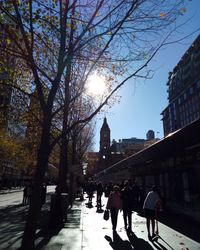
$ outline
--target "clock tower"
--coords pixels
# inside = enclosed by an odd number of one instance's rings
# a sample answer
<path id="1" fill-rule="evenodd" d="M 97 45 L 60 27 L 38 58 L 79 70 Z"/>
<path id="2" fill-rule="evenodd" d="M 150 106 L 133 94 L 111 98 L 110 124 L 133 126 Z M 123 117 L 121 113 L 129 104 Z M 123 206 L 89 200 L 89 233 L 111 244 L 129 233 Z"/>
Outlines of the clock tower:
<path id="1" fill-rule="evenodd" d="M 103 169 L 107 167 L 108 166 L 111 153 L 110 148 L 110 129 L 107 123 L 107 119 L 105 118 L 104 117 L 104 121 L 100 131 L 100 145 L 99 158 L 100 168 Z"/>

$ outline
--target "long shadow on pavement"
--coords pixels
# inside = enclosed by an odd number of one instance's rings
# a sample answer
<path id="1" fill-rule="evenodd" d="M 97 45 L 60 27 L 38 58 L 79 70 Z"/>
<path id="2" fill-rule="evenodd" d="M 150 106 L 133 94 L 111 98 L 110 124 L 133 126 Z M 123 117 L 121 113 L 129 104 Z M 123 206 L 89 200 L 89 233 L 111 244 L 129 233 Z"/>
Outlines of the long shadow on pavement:
<path id="1" fill-rule="evenodd" d="M 113 230 L 113 239 L 109 236 L 106 235 L 105 238 L 109 243 L 111 247 L 115 250 L 133 250 L 133 248 L 129 241 L 127 240 L 122 240 L 122 239 L 115 230 L 114 232 Z"/>
<path id="2" fill-rule="evenodd" d="M 171 245 L 167 243 L 163 238 L 159 236 L 157 240 L 152 241 L 152 243 L 156 249 L 161 250 L 169 250 L 167 249 L 175 250 L 170 246 Z M 162 240 L 167 246 L 168 244 L 168 248 L 167 248 L 159 241 L 158 240 L 158 239 Z"/>
<path id="3" fill-rule="evenodd" d="M 196 221 L 190 217 L 182 214 L 169 211 L 165 211 L 163 212 L 159 212 L 158 217 L 158 221 L 169 227 L 178 232 L 200 243 L 200 222 Z M 141 211 L 137 211 L 140 216 L 143 216 L 143 212 Z"/>
<path id="4" fill-rule="evenodd" d="M 127 235 L 131 244 L 132 245 L 134 250 L 151 250 L 155 249 L 149 244 L 150 243 L 141 238 L 139 238 L 131 231 L 127 231 Z"/>
<path id="5" fill-rule="evenodd" d="M 161 212 L 159 215 L 159 221 L 164 224 L 178 232 L 198 242 L 200 242 L 200 223 L 191 218 L 186 215 L 178 214 L 180 213 Z"/>
<path id="6" fill-rule="evenodd" d="M 24 229 L 25 224 L 28 211 L 28 206 L 22 206 L 22 204 L 17 204 L 19 205 L 14 205 L 6 207 L 7 208 L 0 209 L 0 249 L 17 249 L 20 247 Z M 39 249 L 46 245 L 52 236 L 56 235 L 61 230 L 58 228 L 50 228 L 48 224 L 49 216 L 49 209 L 50 205 L 48 201 L 44 206 L 41 212 L 40 218 L 38 224 L 36 238 L 37 248 L 35 249 Z"/>
<path id="7" fill-rule="evenodd" d="M 115 250 L 152 250 L 154 249 L 148 242 L 143 239 L 139 238 L 132 232 L 127 232 L 127 234 L 129 241 L 127 240 L 122 240 L 122 239 L 118 234 L 118 233 L 114 231 L 113 234 L 113 241 L 111 237 L 106 235 L 105 238 L 109 243 L 111 247 Z M 165 249 L 163 248 L 157 248 L 160 249 Z"/>
<path id="8" fill-rule="evenodd" d="M 48 246 L 49 241 L 50 243 L 51 238 L 59 234 L 60 230 L 64 228 L 67 229 L 79 228 L 80 226 L 80 214 L 81 212 L 79 202 L 75 201 L 74 202 L 73 207 L 68 211 L 67 220 L 63 225 L 54 226 L 50 225 L 47 219 L 49 218 L 49 214 L 47 210 L 43 211 L 47 214 L 42 213 L 40 221 L 40 229 L 36 235 L 35 246 L 36 244 L 36 250 L 43 249 L 47 244 L 47 249 L 55 248 L 57 249 L 61 249 L 62 247 L 62 242 L 58 240 L 57 240 L 51 244 L 53 245 Z"/>
<path id="9" fill-rule="evenodd" d="M 7 249 L 16 248 L 20 246 L 22 234 L 23 234 L 24 227 L 27 214 L 27 207 L 21 206 L 21 203 L 20 205 L 16 205 L 5 207 L 7 208 L 0 209 L 0 219 L 1 217 L 0 224 L 0 249 Z"/>
<path id="10" fill-rule="evenodd" d="M 39 219 L 38 229 L 36 234 L 35 243 L 35 249 L 37 250 L 41 249 L 48 244 L 52 237 L 58 235 L 63 226 L 63 225 L 54 226 L 49 223 L 49 210 L 47 209 L 45 209 L 41 211 L 40 220 Z M 56 244 L 57 247 L 61 246 L 61 245 L 58 241 Z"/>

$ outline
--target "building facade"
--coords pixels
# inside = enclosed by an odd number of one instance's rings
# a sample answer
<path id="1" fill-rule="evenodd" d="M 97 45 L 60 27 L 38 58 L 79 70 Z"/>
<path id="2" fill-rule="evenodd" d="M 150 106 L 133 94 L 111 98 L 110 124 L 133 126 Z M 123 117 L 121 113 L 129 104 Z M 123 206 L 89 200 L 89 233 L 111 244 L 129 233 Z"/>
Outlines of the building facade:
<path id="1" fill-rule="evenodd" d="M 199 35 L 180 60 L 173 70 L 169 75 L 167 84 L 168 88 L 168 97 L 169 103 L 167 107 L 161 112 L 163 122 L 164 136 L 185 126 L 200 117 L 200 35 Z"/>
<path id="2" fill-rule="evenodd" d="M 144 148 L 144 145 L 145 139 L 141 139 L 133 137 L 133 138 L 120 139 L 117 143 L 116 141 L 116 151 L 120 153 L 125 153 L 129 150 L 134 150 L 138 151 Z"/>

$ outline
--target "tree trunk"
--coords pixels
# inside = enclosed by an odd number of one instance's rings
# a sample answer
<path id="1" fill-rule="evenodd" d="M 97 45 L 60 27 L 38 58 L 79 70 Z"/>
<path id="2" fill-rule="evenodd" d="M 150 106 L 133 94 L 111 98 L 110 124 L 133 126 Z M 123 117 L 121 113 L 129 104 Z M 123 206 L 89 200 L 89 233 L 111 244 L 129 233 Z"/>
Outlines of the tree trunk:
<path id="1" fill-rule="evenodd" d="M 65 99 L 63 114 L 62 136 L 61 141 L 60 161 L 59 166 L 58 189 L 58 193 L 66 192 L 69 187 L 67 187 L 67 183 L 66 183 L 68 171 L 68 140 L 69 136 L 68 127 L 69 107 L 70 99 L 70 90 L 69 86 L 71 78 L 71 59 L 67 67 L 67 73 L 65 79 L 65 91 L 64 95 L 65 95 L 64 101 Z M 73 48 L 69 49 L 72 50 L 72 49 Z"/>
<path id="2" fill-rule="evenodd" d="M 56 189 L 56 195 L 54 204 L 52 204 L 50 219 L 50 222 L 51 226 L 56 227 L 62 227 L 63 225 L 64 220 L 66 220 L 67 214 L 68 201 L 64 200 L 62 193 L 68 193 L 68 186 L 66 181 L 67 179 L 68 168 L 68 163 L 67 150 L 68 144 L 67 140 L 63 140 L 61 148 L 60 158 L 59 171 L 58 181 L 58 185 Z M 63 208 L 63 203 L 65 203 L 64 207 Z"/>
<path id="3" fill-rule="evenodd" d="M 63 139 L 62 141 L 60 157 L 59 170 L 58 185 L 58 189 L 57 189 L 60 194 L 64 192 L 64 193 L 68 191 L 67 181 L 68 167 L 68 143 L 67 139 Z"/>
<path id="4" fill-rule="evenodd" d="M 49 142 L 50 144 L 50 123 L 51 122 L 46 119 L 45 118 L 42 134 L 40 147 L 38 153 L 38 158 L 36 172 L 34 178 L 33 188 L 32 193 L 29 211 L 26 223 L 22 240 L 21 248 L 19 249 L 26 250 L 30 250 L 35 249 L 34 243 L 36 230 L 37 228 L 37 224 L 40 213 L 41 207 L 41 203 L 42 187 L 46 168 L 48 163 L 48 159 L 50 151 Z"/>

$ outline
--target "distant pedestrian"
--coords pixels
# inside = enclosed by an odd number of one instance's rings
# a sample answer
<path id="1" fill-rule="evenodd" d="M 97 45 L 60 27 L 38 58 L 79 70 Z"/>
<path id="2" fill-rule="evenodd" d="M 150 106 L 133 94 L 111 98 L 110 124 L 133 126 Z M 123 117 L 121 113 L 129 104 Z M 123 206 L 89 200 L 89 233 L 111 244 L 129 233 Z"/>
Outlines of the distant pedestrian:
<path id="1" fill-rule="evenodd" d="M 23 196 L 22 205 L 27 205 L 28 203 L 27 190 L 27 186 L 26 184 L 23 190 Z"/>
<path id="2" fill-rule="evenodd" d="M 105 197 L 109 197 L 110 194 L 113 189 L 113 185 L 112 182 L 108 182 L 110 183 L 106 184 L 105 189 Z"/>
<path id="3" fill-rule="evenodd" d="M 25 204 L 30 204 L 30 202 L 32 194 L 32 185 L 30 182 L 27 186 L 27 192 L 26 190 L 27 198 L 27 203 Z"/>
<path id="4" fill-rule="evenodd" d="M 110 194 L 108 198 L 107 205 L 106 204 L 106 209 L 109 209 L 111 214 L 111 218 L 112 226 L 113 231 L 116 231 L 118 215 L 119 210 L 121 210 L 122 206 L 121 201 L 120 190 L 119 186 L 115 185 L 113 188 L 113 190 Z"/>
<path id="5" fill-rule="evenodd" d="M 80 201 L 83 201 L 84 199 L 84 191 L 82 186 L 79 186 L 77 192 L 77 197 L 79 197 Z"/>
<path id="6" fill-rule="evenodd" d="M 88 205 L 91 206 L 92 206 L 93 193 L 94 193 L 95 186 L 93 182 L 91 182 L 93 181 L 89 182 L 87 187 L 88 201 Z"/>
<path id="7" fill-rule="evenodd" d="M 134 205 L 134 211 L 139 211 L 140 207 L 139 205 L 140 201 L 140 189 L 136 182 L 134 182 L 132 186 L 133 193 Z M 144 199 L 142 202 L 142 206 L 144 201 Z"/>
<path id="8" fill-rule="evenodd" d="M 144 201 L 143 207 L 144 211 L 144 214 L 146 218 L 146 222 L 148 234 L 149 241 L 150 240 L 155 236 L 155 224 L 156 214 L 158 207 L 161 208 L 161 201 L 160 197 L 158 193 L 158 190 L 156 186 L 153 186 L 152 189 L 147 195 Z M 150 226 L 152 229 L 152 235 L 150 232 Z"/>
<path id="9" fill-rule="evenodd" d="M 42 189 L 41 202 L 41 206 L 45 204 L 46 200 L 46 197 L 47 187 L 45 183 L 43 183 Z"/>
<path id="10" fill-rule="evenodd" d="M 132 215 L 134 203 L 134 199 L 133 192 L 130 181 L 126 180 L 124 183 L 124 187 L 121 191 L 122 206 L 123 214 L 125 229 L 131 231 L 132 229 Z"/>
<path id="11" fill-rule="evenodd" d="M 101 200 L 103 192 L 103 187 L 101 182 L 99 182 L 96 187 L 97 195 L 97 212 L 100 211 L 101 211 L 102 207 L 102 201 Z"/>

